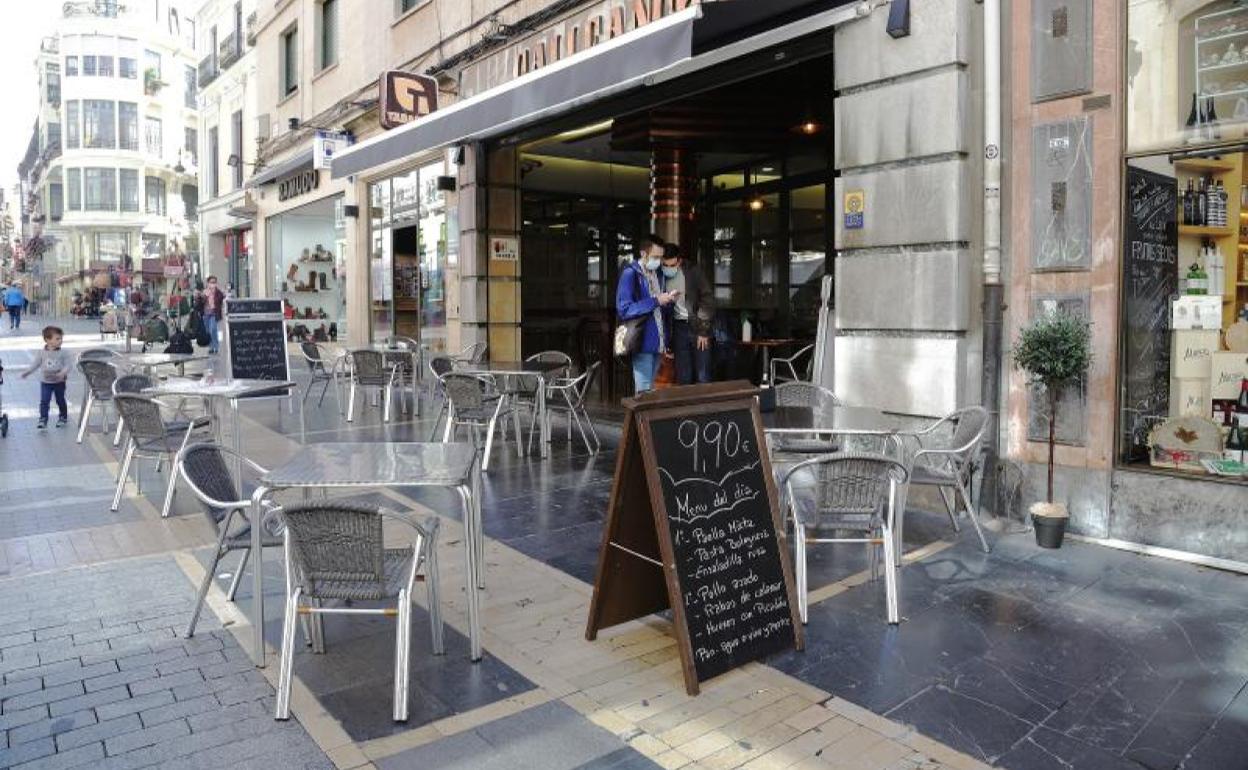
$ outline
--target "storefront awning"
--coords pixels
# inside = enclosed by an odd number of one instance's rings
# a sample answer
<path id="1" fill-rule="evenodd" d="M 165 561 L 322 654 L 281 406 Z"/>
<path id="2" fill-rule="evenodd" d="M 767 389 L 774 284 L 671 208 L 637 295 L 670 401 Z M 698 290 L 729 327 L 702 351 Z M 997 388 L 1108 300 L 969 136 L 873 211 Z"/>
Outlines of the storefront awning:
<path id="1" fill-rule="evenodd" d="M 771 0 L 767 3 L 730 2 L 695 5 L 608 42 L 545 67 L 351 147 L 334 158 L 331 172 L 335 179 L 358 174 L 441 147 L 504 135 L 604 98 L 687 75 L 732 58 L 831 28 L 858 15 L 850 0 Z"/>
<path id="2" fill-rule="evenodd" d="M 308 149 L 294 155 L 287 159 L 254 174 L 248 182 L 248 187 L 256 187 L 275 182 L 281 177 L 287 176 L 305 168 L 311 168 L 313 161 L 313 149 Z"/>

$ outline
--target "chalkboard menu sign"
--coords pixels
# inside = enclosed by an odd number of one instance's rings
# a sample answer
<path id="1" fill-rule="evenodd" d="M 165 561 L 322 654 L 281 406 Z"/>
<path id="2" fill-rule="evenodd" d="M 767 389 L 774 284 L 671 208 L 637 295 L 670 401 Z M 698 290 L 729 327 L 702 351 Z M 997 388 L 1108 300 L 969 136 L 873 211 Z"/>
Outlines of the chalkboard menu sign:
<path id="1" fill-rule="evenodd" d="M 1169 315 L 1171 297 L 1176 294 L 1178 273 L 1177 182 L 1175 178 L 1128 166 L 1124 240 L 1123 273 L 1124 334 L 1122 446 L 1126 461 L 1144 460 L 1148 457 L 1147 437 L 1152 425 L 1168 416 L 1170 371 Z"/>
<path id="2" fill-rule="evenodd" d="M 226 303 L 226 341 L 230 378 L 235 379 L 246 379 L 284 381 L 290 380 L 287 356 L 285 329 L 280 300 L 257 299 L 231 300 Z"/>
<path id="3" fill-rule="evenodd" d="M 600 629 L 671 607 L 688 692 L 697 694 L 698 683 L 775 652 L 803 646 L 782 524 L 756 397 L 758 391 L 748 383 L 736 382 L 669 389 L 623 402 L 629 411 L 619 454 L 587 632 L 591 641 Z"/>

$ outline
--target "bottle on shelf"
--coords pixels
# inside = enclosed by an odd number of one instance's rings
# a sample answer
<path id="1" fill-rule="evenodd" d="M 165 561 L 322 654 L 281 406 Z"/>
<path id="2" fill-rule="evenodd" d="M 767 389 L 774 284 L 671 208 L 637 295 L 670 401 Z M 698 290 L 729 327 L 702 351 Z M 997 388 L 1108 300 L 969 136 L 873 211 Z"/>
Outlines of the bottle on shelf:
<path id="1" fill-rule="evenodd" d="M 1218 203 L 1220 226 L 1225 228 L 1229 226 L 1228 210 L 1229 208 L 1229 196 L 1226 188 L 1221 179 L 1219 179 L 1216 184 Z"/>
<path id="2" fill-rule="evenodd" d="M 1193 92 L 1190 111 L 1185 126 L 1185 135 L 1189 143 L 1193 143 L 1199 139 L 1199 128 L 1198 99 L 1197 95 Z"/>
<path id="3" fill-rule="evenodd" d="M 1244 462 L 1245 451 L 1248 450 L 1248 437 L 1245 436 L 1245 430 L 1240 428 L 1238 424 L 1232 424 L 1225 443 L 1223 454 L 1223 459 L 1240 463 Z"/>
<path id="4" fill-rule="evenodd" d="M 1220 131 L 1217 125 L 1218 119 L 1216 114 L 1215 101 L 1214 96 L 1208 96 L 1206 103 L 1207 105 L 1205 113 L 1206 139 L 1221 139 Z"/>
<path id="5" fill-rule="evenodd" d="M 1207 216 L 1208 212 L 1208 197 L 1205 185 L 1205 181 L 1202 177 L 1198 183 L 1196 199 L 1196 205 L 1194 209 L 1195 217 L 1193 224 L 1200 227 L 1207 226 L 1208 220 Z"/>
<path id="6" fill-rule="evenodd" d="M 1236 401 L 1234 409 L 1235 415 L 1234 421 L 1239 428 L 1248 428 L 1248 378 L 1241 379 L 1241 391 Z"/>
<path id="7" fill-rule="evenodd" d="M 1195 193 L 1193 181 L 1189 176 L 1187 183 L 1187 187 L 1182 196 L 1182 224 L 1185 226 L 1190 226 L 1194 224 L 1195 210 Z"/>
<path id="8" fill-rule="evenodd" d="M 1215 242 L 1211 242 L 1206 262 L 1209 278 L 1207 294 L 1221 296 L 1224 292 L 1225 282 L 1225 260 L 1219 245 Z"/>

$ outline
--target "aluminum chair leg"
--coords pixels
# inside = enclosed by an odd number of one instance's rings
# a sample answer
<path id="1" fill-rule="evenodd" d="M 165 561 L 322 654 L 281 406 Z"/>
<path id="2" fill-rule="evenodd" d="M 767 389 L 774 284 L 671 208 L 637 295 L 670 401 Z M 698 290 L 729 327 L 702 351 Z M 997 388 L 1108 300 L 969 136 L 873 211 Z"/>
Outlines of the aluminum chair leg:
<path id="1" fill-rule="evenodd" d="M 113 446 L 116 447 L 120 445 L 124 424 L 124 418 L 119 417 L 118 422 L 113 440 Z"/>
<path id="2" fill-rule="evenodd" d="M 348 403 L 346 416 L 348 423 L 353 422 L 354 416 L 354 408 L 356 389 L 356 383 L 352 380 L 349 391 Z"/>
<path id="3" fill-rule="evenodd" d="M 289 705 L 293 663 L 295 628 L 301 594 L 301 588 L 296 587 L 292 593 L 288 595 L 284 618 L 282 644 L 280 654 L 280 666 L 276 697 L 275 720 L 289 720 Z"/>
<path id="4" fill-rule="evenodd" d="M 950 500 L 947 488 L 939 485 L 938 490 L 946 509 L 955 533 L 960 533 L 960 526 L 957 520 L 956 509 L 953 501 Z"/>
<path id="5" fill-rule="evenodd" d="M 199 588 L 196 604 L 184 635 L 187 639 L 192 638 L 206 598 L 207 593 L 215 575 L 216 570 L 224 553 L 222 549 L 222 545 L 226 535 L 226 528 L 222 527 L 218 541 L 216 553 L 206 572 Z"/>
<path id="6" fill-rule="evenodd" d="M 324 616 L 319 613 L 314 613 L 307 616 L 307 627 L 305 630 L 308 634 L 313 654 L 325 654 Z M 323 603 L 319 600 L 313 600 L 311 603 L 313 607 L 320 608 Z"/>
<path id="7" fill-rule="evenodd" d="M 410 643 L 409 637 L 411 612 L 411 598 L 405 588 L 399 591 L 397 609 L 394 687 L 393 720 L 401 723 L 407 720 L 408 680 L 408 663 Z"/>
<path id="8" fill-rule="evenodd" d="M 487 435 L 484 450 L 484 454 L 482 470 L 488 470 L 494 438 L 497 420 L 497 415 L 490 420 L 487 430 Z"/>
<path id="9" fill-rule="evenodd" d="M 798 523 L 794 524 L 794 547 L 796 580 L 797 584 L 796 589 L 800 619 L 803 624 L 808 623 L 808 601 L 806 547 L 805 527 Z"/>
<path id="10" fill-rule="evenodd" d="M 383 422 L 389 423 L 391 419 L 391 408 L 393 387 L 387 387 L 384 389 L 383 400 Z"/>
<path id="11" fill-rule="evenodd" d="M 438 521 L 434 519 L 429 528 L 429 535 L 426 540 L 425 567 L 425 575 L 428 609 L 430 617 L 432 650 L 435 655 L 445 655 L 444 634 L 444 622 L 442 616 L 440 601 L 440 592 L 437 547 Z"/>
<path id="12" fill-rule="evenodd" d="M 134 441 L 131 438 L 127 443 L 127 448 L 118 475 L 117 484 L 114 498 L 110 510 L 116 512 L 119 508 L 129 470 L 136 448 Z"/>
<path id="13" fill-rule="evenodd" d="M 978 516 L 970 500 L 970 497 L 964 485 L 959 480 L 955 483 L 957 491 L 965 505 L 967 513 L 970 518 L 979 540 L 982 548 L 985 553 L 990 553 L 991 549 L 987 542 L 979 521 Z"/>
<path id="14" fill-rule="evenodd" d="M 899 577 L 897 567 L 897 558 L 893 533 L 890 526 L 885 525 L 882 529 L 882 535 L 885 566 L 885 579 L 887 623 L 895 625 L 900 623 L 898 595 L 898 585 Z"/>
<path id="15" fill-rule="evenodd" d="M 514 439 L 517 457 L 522 458 L 525 456 L 525 449 L 518 410 L 512 408 L 512 420 L 515 433 Z"/>
<path id="16" fill-rule="evenodd" d="M 176 493 L 177 479 L 177 474 L 172 472 L 169 475 L 165 497 L 161 512 L 161 518 L 168 518 L 170 514 L 173 501 Z"/>
<path id="17" fill-rule="evenodd" d="M 93 392 L 88 392 L 81 412 L 77 439 L 77 443 L 82 444 L 87 425 L 89 421 L 90 412 L 94 405 L 95 400 Z"/>
<path id="18" fill-rule="evenodd" d="M 242 555 L 236 569 L 227 593 L 227 599 L 232 602 L 235 601 L 236 594 L 248 563 L 251 549 L 247 548 L 242 551 Z"/>

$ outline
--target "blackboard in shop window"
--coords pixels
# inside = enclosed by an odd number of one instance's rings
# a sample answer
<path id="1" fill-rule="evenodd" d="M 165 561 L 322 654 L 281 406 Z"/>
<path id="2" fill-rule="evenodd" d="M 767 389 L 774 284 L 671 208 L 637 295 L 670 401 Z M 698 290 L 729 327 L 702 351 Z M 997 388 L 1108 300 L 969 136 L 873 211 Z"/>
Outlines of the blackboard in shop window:
<path id="1" fill-rule="evenodd" d="M 1127 189 L 1124 234 L 1123 279 L 1124 345 L 1123 446 L 1128 460 L 1148 458 L 1147 435 L 1153 425 L 1168 416 L 1170 376 L 1170 300 L 1177 292 L 1178 269 L 1177 178 L 1128 166 L 1126 183 Z"/>
<path id="2" fill-rule="evenodd" d="M 628 411 L 619 453 L 586 636 L 592 640 L 601 629 L 671 608 L 688 693 L 697 694 L 701 682 L 778 651 L 803 647 L 786 542 L 756 397 L 758 390 L 745 381 L 669 389 L 623 402 Z"/>

